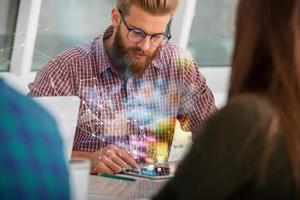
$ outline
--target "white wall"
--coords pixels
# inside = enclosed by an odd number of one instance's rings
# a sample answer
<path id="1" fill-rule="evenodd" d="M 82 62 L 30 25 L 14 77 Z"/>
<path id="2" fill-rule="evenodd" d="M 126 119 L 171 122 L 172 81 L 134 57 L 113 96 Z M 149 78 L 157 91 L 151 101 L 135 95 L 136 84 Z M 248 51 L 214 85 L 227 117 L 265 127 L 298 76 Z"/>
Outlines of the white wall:
<path id="1" fill-rule="evenodd" d="M 222 107 L 227 101 L 227 96 L 231 69 L 230 67 L 207 67 L 203 68 L 200 68 L 200 70 L 206 78 L 207 80 L 207 84 L 211 89 L 214 94 L 217 107 Z"/>

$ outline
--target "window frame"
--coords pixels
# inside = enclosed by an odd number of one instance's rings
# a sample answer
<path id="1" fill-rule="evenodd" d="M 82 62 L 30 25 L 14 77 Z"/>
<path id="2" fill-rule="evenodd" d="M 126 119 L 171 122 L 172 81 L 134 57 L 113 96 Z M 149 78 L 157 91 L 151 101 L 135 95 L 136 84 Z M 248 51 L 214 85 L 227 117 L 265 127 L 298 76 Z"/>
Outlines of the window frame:
<path id="1" fill-rule="evenodd" d="M 17 22 L 16 33 L 21 32 L 24 34 L 16 34 L 14 41 L 14 46 L 19 46 L 23 44 L 27 44 L 19 48 L 14 48 L 12 52 L 11 61 L 9 72 L 18 76 L 24 77 L 28 80 L 32 80 L 35 76 L 36 72 L 31 71 L 31 67 L 34 53 L 35 43 L 37 35 L 41 6 L 42 0 L 22 0 L 20 4 Z M 197 0 L 186 0 L 180 2 L 178 10 L 175 15 L 172 26 L 172 42 L 185 49 L 187 48 L 188 43 L 193 21 L 196 10 L 196 6 Z M 227 92 L 229 76 L 231 70 L 229 66 L 216 66 L 212 67 L 201 66 L 200 70 L 206 78 L 209 86 L 215 94 L 226 94 Z"/>
<path id="2" fill-rule="evenodd" d="M 18 16 L 17 20 L 16 33 L 21 33 L 23 34 L 16 34 L 14 41 L 14 46 L 19 48 L 13 48 L 11 59 L 11 64 L 9 72 L 19 76 L 25 76 L 30 73 L 31 65 L 33 57 L 35 42 L 38 28 L 39 14 L 40 16 L 41 0 L 22 0 L 20 3 Z"/>

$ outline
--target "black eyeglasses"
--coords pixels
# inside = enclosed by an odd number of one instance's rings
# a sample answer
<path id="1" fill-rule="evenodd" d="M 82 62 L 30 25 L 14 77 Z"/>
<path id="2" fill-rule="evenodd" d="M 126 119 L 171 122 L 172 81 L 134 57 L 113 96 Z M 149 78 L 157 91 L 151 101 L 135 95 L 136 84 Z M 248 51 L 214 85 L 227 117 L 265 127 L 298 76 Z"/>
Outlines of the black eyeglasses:
<path id="1" fill-rule="evenodd" d="M 171 20 L 168 24 L 166 29 L 166 33 L 148 34 L 143 31 L 143 30 L 136 28 L 130 28 L 128 24 L 125 21 L 121 11 L 119 10 L 122 20 L 128 30 L 128 32 L 127 36 L 128 40 L 132 42 L 137 44 L 145 39 L 147 35 L 151 36 L 150 41 L 151 45 L 155 47 L 163 46 L 168 43 L 168 42 L 171 38 L 170 28 Z"/>

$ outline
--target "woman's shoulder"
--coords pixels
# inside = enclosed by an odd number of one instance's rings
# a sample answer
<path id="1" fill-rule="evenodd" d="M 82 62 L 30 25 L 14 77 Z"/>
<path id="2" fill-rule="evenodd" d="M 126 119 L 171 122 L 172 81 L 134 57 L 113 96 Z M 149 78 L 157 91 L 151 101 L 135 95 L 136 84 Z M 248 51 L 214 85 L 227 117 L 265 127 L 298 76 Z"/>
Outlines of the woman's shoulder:
<path id="1" fill-rule="evenodd" d="M 274 115 L 274 110 L 270 102 L 267 98 L 254 94 L 245 94 L 230 99 L 226 105 L 217 112 L 208 120 L 206 122 L 201 132 L 209 132 L 211 135 L 211 137 L 216 137 L 216 135 L 222 136 L 227 135 L 234 138 L 239 137 L 244 137 L 250 131 L 255 129 L 256 130 L 263 133 L 272 119 Z"/>
<path id="2" fill-rule="evenodd" d="M 237 95 L 233 97 L 228 101 L 227 106 L 241 106 L 257 108 L 261 108 L 270 109 L 271 107 L 271 102 L 265 96 L 257 94 L 251 93 L 247 93 L 245 94 Z"/>
<path id="3" fill-rule="evenodd" d="M 231 113 L 235 115 L 241 116 L 245 115 L 249 120 L 249 117 L 265 116 L 270 114 L 274 112 L 274 109 L 270 101 L 265 97 L 261 95 L 255 94 L 243 94 L 234 97 L 230 99 L 226 105 L 220 110 L 220 113 L 226 114 L 230 114 Z"/>

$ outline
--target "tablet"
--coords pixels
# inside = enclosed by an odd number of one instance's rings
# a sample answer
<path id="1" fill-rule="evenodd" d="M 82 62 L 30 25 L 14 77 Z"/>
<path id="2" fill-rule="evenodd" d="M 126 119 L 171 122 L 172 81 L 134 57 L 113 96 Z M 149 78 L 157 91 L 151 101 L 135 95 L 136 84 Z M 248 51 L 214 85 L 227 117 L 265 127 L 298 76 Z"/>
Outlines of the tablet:
<path id="1" fill-rule="evenodd" d="M 126 168 L 122 170 L 122 173 L 128 175 L 140 177 L 145 178 L 158 180 L 159 179 L 167 179 L 173 177 L 173 174 L 170 173 L 170 168 L 165 166 L 151 166 L 149 167 L 145 167 L 139 170 L 131 168 Z"/>

